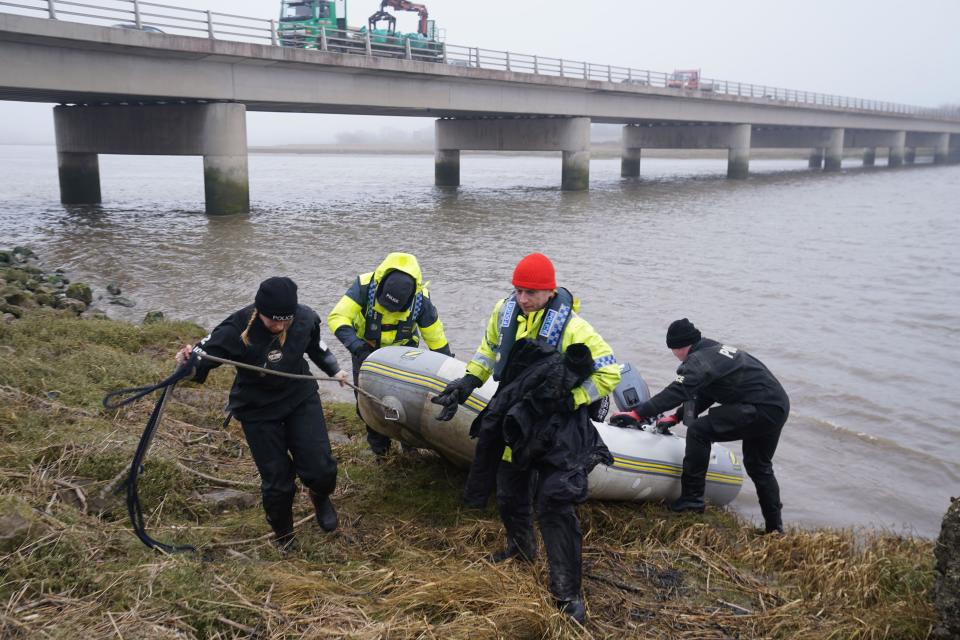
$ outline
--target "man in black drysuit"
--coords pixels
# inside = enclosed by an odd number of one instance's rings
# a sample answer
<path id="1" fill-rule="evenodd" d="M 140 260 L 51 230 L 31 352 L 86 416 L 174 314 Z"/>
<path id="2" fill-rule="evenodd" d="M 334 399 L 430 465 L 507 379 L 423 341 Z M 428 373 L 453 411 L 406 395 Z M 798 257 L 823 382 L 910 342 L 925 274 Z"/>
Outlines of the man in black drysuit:
<path id="1" fill-rule="evenodd" d="M 286 378 L 238 368 L 229 399 L 228 410 L 240 421 L 260 476 L 263 506 L 279 547 L 286 548 L 293 540 L 293 503 L 295 495 L 295 475 L 307 487 L 321 528 L 329 532 L 337 528 L 337 513 L 329 497 L 336 485 L 337 464 L 331 451 L 316 380 Z M 347 378 L 320 335 L 320 317 L 309 307 L 297 303 L 297 285 L 287 277 L 274 277 L 261 282 L 254 303 L 235 312 L 218 325 L 197 347 L 210 355 L 281 372 L 310 375 L 305 354 L 328 375 L 344 382 Z M 193 380 L 202 383 L 217 363 L 200 358 Z M 179 361 L 188 358 L 193 348 L 187 345 L 177 355 Z"/>
<path id="2" fill-rule="evenodd" d="M 613 464 L 612 456 L 590 420 L 590 404 L 573 409 L 570 400 L 572 389 L 582 384 L 594 371 L 594 361 L 589 348 L 582 344 L 571 344 L 563 354 L 542 342 L 522 339 L 511 350 L 507 367 L 495 395 L 472 424 L 470 436 L 478 439 L 475 459 L 465 492 L 468 501 L 485 501 L 490 490 L 489 479 L 495 473 L 497 506 L 507 533 L 506 549 L 489 557 L 494 563 L 515 557 L 532 562 L 538 548 L 532 522 L 535 509 L 550 568 L 550 589 L 560 609 L 581 623 L 586 621 L 582 595 L 582 532 L 575 507 L 587 499 L 587 476 L 598 463 Z"/>
<path id="3" fill-rule="evenodd" d="M 682 404 L 681 410 L 664 421 L 674 423 L 682 419 L 687 426 L 686 445 L 681 482 L 681 496 L 669 506 L 674 511 L 703 511 L 705 482 L 712 443 L 743 440 L 743 464 L 755 485 L 767 533 L 783 531 L 779 487 L 773 471 L 772 459 L 789 412 L 789 398 L 780 383 L 761 361 L 740 349 L 705 338 L 687 318 L 670 323 L 666 339 L 667 345 L 681 362 L 675 380 L 659 393 L 626 414 L 619 414 L 610 419 L 613 424 L 657 416 Z M 699 414 L 716 403 L 704 417 Z"/>

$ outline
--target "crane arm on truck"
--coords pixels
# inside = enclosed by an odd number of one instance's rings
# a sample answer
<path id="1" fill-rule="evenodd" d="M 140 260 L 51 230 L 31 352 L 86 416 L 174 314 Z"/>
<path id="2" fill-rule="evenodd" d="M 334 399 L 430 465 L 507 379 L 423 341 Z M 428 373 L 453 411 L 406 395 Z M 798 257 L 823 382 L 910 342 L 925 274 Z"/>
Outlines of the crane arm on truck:
<path id="1" fill-rule="evenodd" d="M 374 14 L 368 19 L 368 23 L 371 30 L 376 29 L 377 23 L 381 20 L 387 20 L 390 32 L 395 29 L 396 17 L 385 10 L 389 7 L 396 10 L 417 12 L 419 16 L 418 33 L 424 37 L 428 37 L 428 11 L 425 5 L 413 3 L 406 0 L 382 0 L 379 11 Z"/>

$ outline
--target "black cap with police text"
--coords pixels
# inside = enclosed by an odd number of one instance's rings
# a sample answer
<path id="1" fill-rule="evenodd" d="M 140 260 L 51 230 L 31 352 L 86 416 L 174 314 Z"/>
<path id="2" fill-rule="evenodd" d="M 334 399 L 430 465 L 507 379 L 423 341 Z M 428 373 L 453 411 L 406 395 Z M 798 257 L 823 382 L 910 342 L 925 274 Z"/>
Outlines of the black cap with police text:
<path id="1" fill-rule="evenodd" d="M 377 299 L 381 306 L 390 311 L 396 312 L 405 309 L 409 304 L 416 290 L 416 282 L 412 276 L 402 271 L 394 270 L 385 277 L 378 287 Z"/>
<path id="2" fill-rule="evenodd" d="M 666 343 L 669 349 L 678 349 L 689 345 L 693 345 L 701 339 L 701 333 L 686 317 L 671 323 L 666 334 Z"/>
<path id="3" fill-rule="evenodd" d="M 294 317 L 298 303 L 297 286 L 289 277 L 272 277 L 261 282 L 255 298 L 255 305 L 258 312 L 273 320 L 280 321 L 290 320 Z"/>

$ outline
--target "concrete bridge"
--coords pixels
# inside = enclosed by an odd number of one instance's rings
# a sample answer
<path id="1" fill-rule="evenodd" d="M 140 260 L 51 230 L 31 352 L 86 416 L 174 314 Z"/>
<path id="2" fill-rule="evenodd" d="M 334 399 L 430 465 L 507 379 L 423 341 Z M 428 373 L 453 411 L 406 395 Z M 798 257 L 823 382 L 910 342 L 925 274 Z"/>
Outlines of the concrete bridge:
<path id="1" fill-rule="evenodd" d="M 642 148 L 728 149 L 728 177 L 747 178 L 751 148 L 810 148 L 810 166 L 828 171 L 839 170 L 844 149 L 862 149 L 864 165 L 873 165 L 877 147 L 887 148 L 890 167 L 910 160 L 918 147 L 932 149 L 936 163 L 960 160 L 960 117 L 935 110 L 780 90 L 758 93 L 753 85 L 713 83 L 712 91 L 680 89 L 640 79 L 630 70 L 585 64 L 572 78 L 560 60 L 560 75 L 545 72 L 543 59 L 525 67 L 507 54 L 505 68 L 489 69 L 457 62 L 450 44 L 437 62 L 405 57 L 366 55 L 275 46 L 276 30 L 271 25 L 267 44 L 218 40 L 209 21 L 209 37 L 191 37 L 0 13 L 0 99 L 59 103 L 54 112 L 62 202 L 100 203 L 98 154 L 202 155 L 204 164 L 207 213 L 244 212 L 249 208 L 245 111 L 257 111 L 426 116 L 436 117 L 435 183 L 440 186 L 459 186 L 460 150 L 529 150 L 562 152 L 562 189 L 576 190 L 589 188 L 590 122 L 623 124 L 622 176 L 639 176 Z"/>

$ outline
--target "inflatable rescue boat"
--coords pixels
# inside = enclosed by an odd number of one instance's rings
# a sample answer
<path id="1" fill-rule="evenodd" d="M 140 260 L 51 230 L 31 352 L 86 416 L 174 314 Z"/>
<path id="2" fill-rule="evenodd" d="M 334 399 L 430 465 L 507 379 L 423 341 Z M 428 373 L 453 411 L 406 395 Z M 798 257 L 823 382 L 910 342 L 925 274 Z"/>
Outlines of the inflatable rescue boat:
<path id="1" fill-rule="evenodd" d="M 459 360 L 424 349 L 392 346 L 379 349 L 369 356 L 361 366 L 359 377 L 360 388 L 381 402 L 359 395 L 359 412 L 367 424 L 376 431 L 413 447 L 431 449 L 458 466 L 468 467 L 473 457 L 476 441 L 469 437 L 470 425 L 495 392 L 497 383 L 491 379 L 474 391 L 449 423 L 435 420 L 442 407 L 430 402 L 451 381 L 464 375 L 466 365 Z M 620 428 L 606 423 L 593 422 L 614 458 L 613 466 L 598 465 L 588 477 L 590 499 L 633 501 L 668 501 L 679 497 L 685 439 L 673 434 L 662 434 L 653 429 Z M 725 505 L 737 497 L 743 482 L 742 463 L 733 452 L 714 443 L 707 475 L 705 498 L 713 504 Z M 625 364 L 620 367 L 625 377 L 613 396 L 619 407 L 633 406 L 649 397 L 649 391 L 642 379 Z"/>

